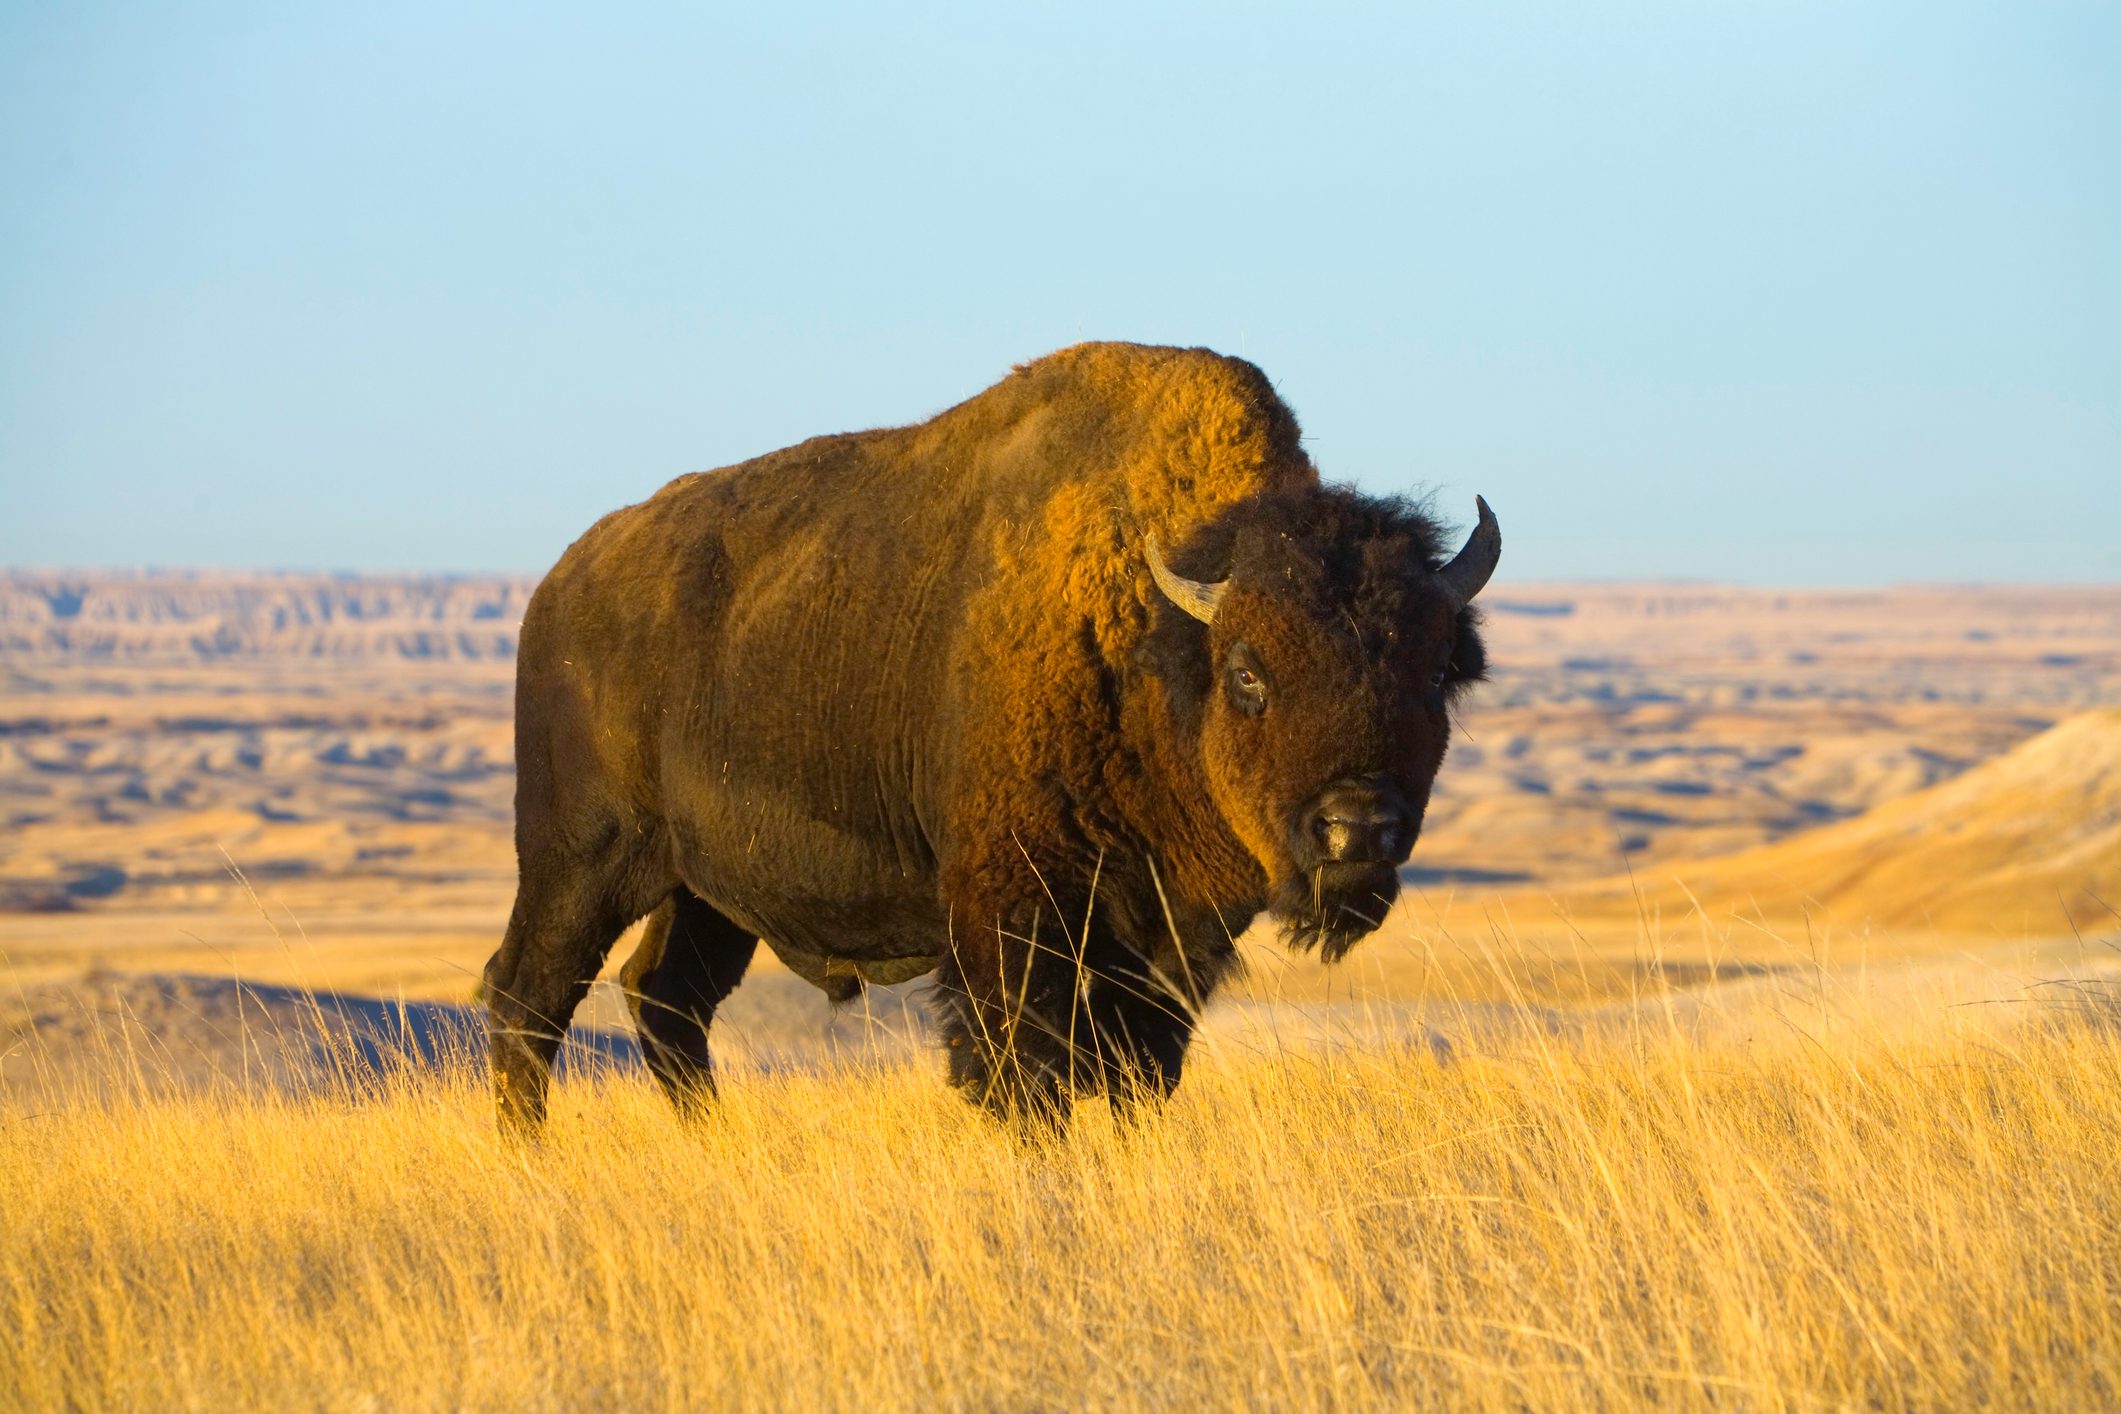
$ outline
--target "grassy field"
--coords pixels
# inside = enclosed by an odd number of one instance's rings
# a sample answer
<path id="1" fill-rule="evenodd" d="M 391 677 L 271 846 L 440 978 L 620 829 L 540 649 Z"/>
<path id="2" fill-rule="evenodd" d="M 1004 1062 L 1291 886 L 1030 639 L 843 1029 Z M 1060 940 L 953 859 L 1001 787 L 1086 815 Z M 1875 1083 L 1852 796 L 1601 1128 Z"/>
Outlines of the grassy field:
<path id="1" fill-rule="evenodd" d="M 681 1124 L 644 1079 L 616 1074 L 563 1086 L 548 1138 L 519 1151 L 496 1138 L 480 1080 L 462 1069 L 408 1076 L 365 1094 L 116 1100 L 5 1116 L 0 1144 L 0 1401 L 25 1407 L 528 1408 L 1067 1407 L 1838 1408 L 2111 1407 L 2121 1395 L 2121 1033 L 2097 994 L 2040 1008 L 1918 1009 L 1892 1024 L 1809 1010 L 1796 992 L 1750 1019 L 1691 1033 L 1649 1011 L 1571 1034 L 1491 1024 L 1443 1056 L 1428 1047 L 1211 1048 L 1165 1114 L 1135 1130 L 1087 1109 L 1067 1138 L 1025 1144 L 946 1094 L 931 1063 L 732 1079 L 716 1114 Z"/>

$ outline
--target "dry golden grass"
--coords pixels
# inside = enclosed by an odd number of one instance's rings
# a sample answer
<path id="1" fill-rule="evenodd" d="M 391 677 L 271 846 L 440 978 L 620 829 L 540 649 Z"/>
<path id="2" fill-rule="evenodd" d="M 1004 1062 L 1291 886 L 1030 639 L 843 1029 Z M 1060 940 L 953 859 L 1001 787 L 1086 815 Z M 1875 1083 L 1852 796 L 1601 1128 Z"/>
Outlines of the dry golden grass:
<path id="1" fill-rule="evenodd" d="M 36 1407 L 953 1407 L 1951 1408 L 2112 1406 L 2121 1393 L 2121 1034 L 2093 1008 L 2030 1022 L 1971 1007 L 1900 1025 L 1779 1011 L 1689 1036 L 1651 1014 L 1561 1038 L 1534 1027 L 1490 1024 L 1443 1061 L 1421 1046 L 1209 1051 L 1164 1114 L 1135 1130 L 1088 1110 L 1067 1139 L 1025 1145 L 983 1121 L 938 1084 L 931 1065 L 730 1080 L 717 1113 L 688 1127 L 644 1080 L 619 1075 L 563 1087 L 548 1138 L 520 1151 L 499 1141 L 475 1075 L 407 1076 L 371 1094 L 70 1105 L 0 1122 L 0 1402 Z"/>

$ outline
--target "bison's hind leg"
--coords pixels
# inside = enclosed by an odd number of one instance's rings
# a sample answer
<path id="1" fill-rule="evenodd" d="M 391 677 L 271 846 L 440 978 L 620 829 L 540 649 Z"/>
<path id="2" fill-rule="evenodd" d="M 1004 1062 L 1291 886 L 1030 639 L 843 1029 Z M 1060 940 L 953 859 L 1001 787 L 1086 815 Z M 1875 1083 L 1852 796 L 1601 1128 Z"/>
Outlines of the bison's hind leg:
<path id="1" fill-rule="evenodd" d="M 642 940 L 621 973 L 644 1055 L 654 1075 L 680 1110 L 695 1108 L 715 1093 L 707 1034 L 717 1007 L 740 982 L 759 941 L 681 885 L 650 918 Z"/>
<path id="2" fill-rule="evenodd" d="M 486 966 L 484 982 L 491 1064 L 502 1126 L 520 1135 L 535 1131 L 544 1119 L 552 1065 L 568 1026 L 615 940 L 645 909 L 588 900 L 553 901 L 551 896 L 520 889 L 503 944 Z"/>
<path id="3" fill-rule="evenodd" d="M 500 1119 L 505 1129 L 522 1135 L 535 1131 L 544 1119 L 552 1065 L 570 1020 L 587 993 L 610 950 L 624 930 L 667 898 L 673 883 L 651 847 L 633 846 L 635 835 L 611 826 L 575 850 L 548 849 L 527 855 L 503 944 L 485 966 L 484 985 L 492 1068 Z"/>

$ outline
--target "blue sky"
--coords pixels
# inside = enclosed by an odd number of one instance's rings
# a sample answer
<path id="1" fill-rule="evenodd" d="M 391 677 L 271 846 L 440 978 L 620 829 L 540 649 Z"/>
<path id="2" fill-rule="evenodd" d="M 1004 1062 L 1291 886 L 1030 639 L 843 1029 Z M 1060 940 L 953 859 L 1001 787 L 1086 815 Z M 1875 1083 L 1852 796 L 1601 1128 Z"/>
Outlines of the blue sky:
<path id="1" fill-rule="evenodd" d="M 2121 578 L 2121 7 L 1690 3 L 1642 5 L 741 7 L 7 5 L 0 27 L 0 563 L 540 570 L 595 516 L 683 472 L 736 461 L 820 432 L 917 420 L 993 382 L 1014 363 L 1084 337 L 1206 344 L 1259 362 L 1297 410 L 1322 469 L 1376 491 L 1432 488 L 1455 517 L 1482 491 L 1504 518 L 1507 577 L 1700 577 L 1794 584 Z"/>

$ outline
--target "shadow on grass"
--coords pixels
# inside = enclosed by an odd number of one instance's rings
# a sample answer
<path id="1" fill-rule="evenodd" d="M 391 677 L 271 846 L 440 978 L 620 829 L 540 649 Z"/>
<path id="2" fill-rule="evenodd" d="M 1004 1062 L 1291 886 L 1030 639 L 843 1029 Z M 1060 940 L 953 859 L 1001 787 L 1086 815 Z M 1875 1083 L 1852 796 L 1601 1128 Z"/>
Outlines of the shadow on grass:
<path id="1" fill-rule="evenodd" d="M 97 972 L 74 984 L 43 986 L 0 1000 L 0 1089 L 16 1092 L 188 1093 L 233 1087 L 246 1093 L 314 1094 L 321 1090 L 366 1089 L 395 1076 L 484 1072 L 487 1054 L 484 1008 L 475 1005 L 389 999 L 200 975 Z M 574 1026 L 561 1049 L 557 1070 L 562 1080 L 595 1073 L 644 1069 L 638 1043 L 629 1033 Z"/>

